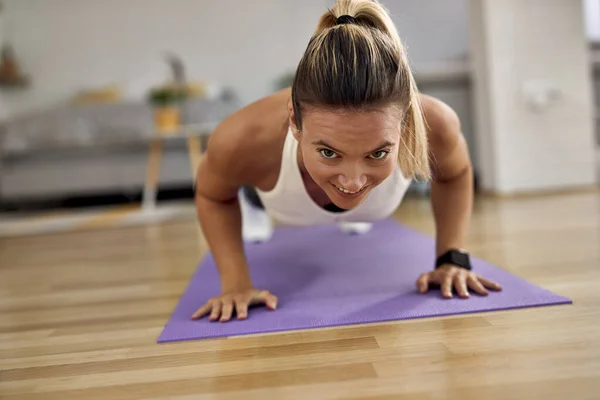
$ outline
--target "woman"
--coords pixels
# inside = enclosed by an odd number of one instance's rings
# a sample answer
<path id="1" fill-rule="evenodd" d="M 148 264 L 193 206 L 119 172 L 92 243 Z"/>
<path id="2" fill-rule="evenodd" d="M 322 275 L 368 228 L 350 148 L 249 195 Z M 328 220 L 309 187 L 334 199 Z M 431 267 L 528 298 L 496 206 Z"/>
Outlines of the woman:
<path id="1" fill-rule="evenodd" d="M 334 8 L 322 16 L 298 66 L 292 87 L 252 103 L 224 120 L 213 134 L 197 171 L 196 200 L 198 217 L 220 273 L 222 293 L 199 307 L 192 317 L 196 319 L 208 315 L 211 321 L 229 321 L 235 312 L 238 319 L 246 319 L 249 305 L 264 304 L 270 309 L 276 309 L 277 297 L 265 288 L 255 288 L 251 281 L 243 249 L 243 240 L 268 240 L 270 233 L 267 214 L 283 223 L 300 224 L 339 224 L 345 231 L 359 233 L 367 232 L 370 222 L 388 217 L 398 207 L 411 179 L 431 180 L 431 199 L 437 229 L 436 246 L 438 261 L 433 269 L 417 278 L 417 289 L 424 294 L 431 283 L 439 286 L 444 297 L 450 298 L 454 289 L 463 298 L 469 297 L 469 289 L 484 296 L 490 290 L 501 290 L 499 285 L 475 274 L 470 269 L 468 254 L 461 249 L 465 240 L 473 197 L 472 171 L 466 144 L 462 136 L 457 116 L 448 106 L 433 98 L 419 94 L 411 74 L 405 51 L 393 22 L 380 3 L 368 0 L 337 0 Z M 255 188 L 254 196 L 247 197 L 253 192 L 241 191 L 245 187 Z"/>

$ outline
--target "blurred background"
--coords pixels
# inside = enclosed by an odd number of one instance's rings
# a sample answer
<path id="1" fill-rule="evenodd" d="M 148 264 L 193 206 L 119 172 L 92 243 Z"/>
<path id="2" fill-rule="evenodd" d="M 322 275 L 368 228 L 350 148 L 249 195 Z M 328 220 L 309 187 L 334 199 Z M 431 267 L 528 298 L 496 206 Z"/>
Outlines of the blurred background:
<path id="1" fill-rule="evenodd" d="M 183 204 L 184 215 L 193 215 L 192 200 L 193 161 L 215 125 L 234 110 L 288 85 L 298 61 L 320 17 L 332 1 L 238 0 L 1 0 L 0 17 L 0 233 L 7 235 L 46 229 L 62 229 L 59 221 L 110 207 L 146 205 L 146 217 L 182 215 L 158 213 L 162 205 Z M 420 90 L 446 101 L 460 116 L 476 172 L 478 191 L 504 194 L 542 190 L 560 190 L 598 185 L 600 174 L 600 0 L 383 0 L 405 40 Z M 427 195 L 427 186 L 414 185 L 415 192 Z M 55 216 L 48 228 L 48 215 Z"/>

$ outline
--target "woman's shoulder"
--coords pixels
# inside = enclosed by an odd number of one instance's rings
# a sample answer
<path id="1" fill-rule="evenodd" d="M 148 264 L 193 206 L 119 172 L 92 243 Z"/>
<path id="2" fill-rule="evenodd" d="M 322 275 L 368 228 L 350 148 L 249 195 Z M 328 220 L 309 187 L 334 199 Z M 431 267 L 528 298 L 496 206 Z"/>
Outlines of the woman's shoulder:
<path id="1" fill-rule="evenodd" d="M 431 151 L 433 163 L 432 167 L 435 179 L 451 179 L 465 172 L 470 165 L 470 161 L 467 143 L 462 133 L 460 120 L 456 112 L 447 104 L 440 100 L 430 96 L 421 95 L 423 112 L 428 130 L 428 140 Z"/>
<path id="2" fill-rule="evenodd" d="M 288 125 L 288 114 L 287 107 L 290 90 L 286 89 L 257 100 L 239 109 L 224 119 L 215 129 L 209 138 L 205 154 L 207 158 L 214 160 L 216 164 L 226 165 L 231 174 L 255 175 L 270 168 L 273 160 L 277 160 L 274 153 L 281 152 Z"/>
<path id="3" fill-rule="evenodd" d="M 421 94 L 420 99 L 423 113 L 428 131 L 428 135 L 430 143 L 433 147 L 445 147 L 449 145 L 453 145 L 457 139 L 457 135 L 461 133 L 461 125 L 460 120 L 456 112 L 446 103 L 439 99 L 429 95 Z"/>

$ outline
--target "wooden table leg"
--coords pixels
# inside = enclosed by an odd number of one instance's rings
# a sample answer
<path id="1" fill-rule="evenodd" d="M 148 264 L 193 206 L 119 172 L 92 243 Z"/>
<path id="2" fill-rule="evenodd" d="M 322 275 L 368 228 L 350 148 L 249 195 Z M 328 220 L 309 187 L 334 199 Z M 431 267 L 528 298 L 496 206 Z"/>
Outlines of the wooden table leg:
<path id="1" fill-rule="evenodd" d="M 196 174 L 202 151 L 201 138 L 197 136 L 189 136 L 187 139 L 188 152 L 191 171 L 192 181 L 192 186 L 194 190 L 194 194 L 195 196 L 196 178 Z M 201 228 L 199 224 L 196 224 L 199 241 L 199 246 L 201 250 L 208 248 Z"/>
<path id="2" fill-rule="evenodd" d="M 195 184 L 196 173 L 202 152 L 202 148 L 201 144 L 200 137 L 195 136 L 191 136 L 187 138 L 188 153 L 191 171 L 194 184 Z"/>
<path id="3" fill-rule="evenodd" d="M 159 140 L 152 140 L 150 143 L 150 148 L 148 153 L 146 177 L 144 188 L 142 204 L 144 211 L 153 211 L 156 207 L 156 201 L 162 156 L 162 142 Z"/>

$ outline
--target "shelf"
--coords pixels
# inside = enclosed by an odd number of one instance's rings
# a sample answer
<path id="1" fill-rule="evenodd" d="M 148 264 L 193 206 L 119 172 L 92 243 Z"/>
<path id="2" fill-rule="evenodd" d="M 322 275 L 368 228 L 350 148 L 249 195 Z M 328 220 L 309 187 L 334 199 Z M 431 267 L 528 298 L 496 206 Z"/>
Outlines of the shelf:
<path id="1" fill-rule="evenodd" d="M 8 88 L 12 89 L 17 88 L 25 88 L 29 86 L 30 82 L 28 78 L 23 76 L 13 77 L 10 78 L 6 77 L 1 77 L 0 75 L 0 88 Z"/>

